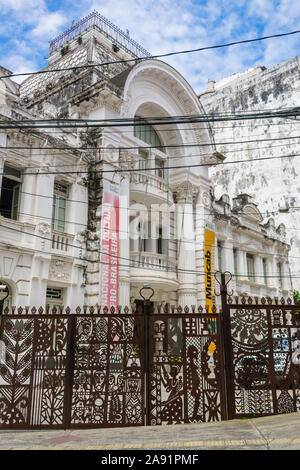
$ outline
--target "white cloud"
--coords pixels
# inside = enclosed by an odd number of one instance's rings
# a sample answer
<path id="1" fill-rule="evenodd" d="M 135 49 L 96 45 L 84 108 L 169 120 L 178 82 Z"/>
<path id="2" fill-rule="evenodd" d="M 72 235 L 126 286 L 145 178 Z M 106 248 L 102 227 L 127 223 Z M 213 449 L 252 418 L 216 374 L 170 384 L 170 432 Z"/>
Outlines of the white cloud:
<path id="1" fill-rule="evenodd" d="M 21 55 L 17 54 L 13 54 L 6 58 L 0 58 L 0 64 L 5 64 L 5 66 L 15 74 L 25 73 L 29 71 L 37 71 L 39 68 L 38 62 L 34 60 L 28 59 Z M 27 77 L 21 76 L 19 77 L 12 77 L 15 82 L 20 83 Z"/>
<path id="2" fill-rule="evenodd" d="M 12 38 L 4 44 L 3 65 L 14 70 L 26 67 L 28 72 L 34 66 L 44 67 L 43 58 L 48 52 L 48 41 L 71 25 L 72 20 L 77 21 L 95 9 L 123 30 L 130 30 L 130 36 L 153 54 L 162 54 L 174 51 L 186 50 L 286 31 L 299 28 L 300 18 L 300 2 L 292 2 L 288 0 L 125 0 L 80 0 L 60 0 L 56 9 L 50 4 L 50 0 L 0 0 L 0 13 L 2 13 L 2 24 L 0 24 L 0 36 Z M 164 59 L 180 71 L 191 85 L 199 92 L 205 88 L 208 79 L 216 80 L 256 65 L 271 66 L 297 54 L 300 46 L 300 34 L 284 39 L 261 41 L 252 44 L 174 56 Z M 14 64 L 8 58 L 10 53 L 19 62 Z"/>
<path id="3" fill-rule="evenodd" d="M 50 13 L 42 15 L 34 29 L 31 32 L 31 36 L 34 38 L 40 38 L 49 40 L 53 36 L 57 35 L 61 27 L 66 24 L 67 20 L 66 16 L 58 12 Z"/>
<path id="4" fill-rule="evenodd" d="M 44 0 L 0 0 L 0 12 L 2 15 L 11 14 L 13 15 L 13 20 L 17 23 L 21 21 L 23 25 L 28 24 L 32 25 L 36 22 L 40 15 L 47 11 L 47 8 Z"/>

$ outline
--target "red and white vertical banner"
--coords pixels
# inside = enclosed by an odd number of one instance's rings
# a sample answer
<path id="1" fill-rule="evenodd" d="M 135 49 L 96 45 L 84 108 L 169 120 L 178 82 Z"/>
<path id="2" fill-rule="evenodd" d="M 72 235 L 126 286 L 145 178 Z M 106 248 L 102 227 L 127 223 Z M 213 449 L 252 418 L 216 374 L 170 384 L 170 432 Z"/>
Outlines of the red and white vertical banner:
<path id="1" fill-rule="evenodd" d="M 114 306 L 116 313 L 118 310 L 118 295 L 119 273 L 119 186 L 104 180 L 103 185 L 102 215 L 101 222 L 100 260 L 100 308 L 108 307 L 109 311 Z"/>

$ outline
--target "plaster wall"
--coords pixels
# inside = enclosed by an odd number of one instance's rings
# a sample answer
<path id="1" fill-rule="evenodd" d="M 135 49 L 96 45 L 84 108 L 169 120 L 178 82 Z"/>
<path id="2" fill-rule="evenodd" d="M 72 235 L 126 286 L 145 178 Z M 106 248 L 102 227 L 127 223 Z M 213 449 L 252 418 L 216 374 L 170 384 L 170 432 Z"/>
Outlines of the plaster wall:
<path id="1" fill-rule="evenodd" d="M 299 157 L 300 149 L 299 136 L 300 122 L 292 119 L 275 119 L 217 122 L 212 125 L 213 132 L 218 151 L 225 154 L 227 163 L 245 159 L 245 163 L 212 167 L 208 170 L 218 199 L 225 192 L 232 198 L 241 193 L 246 193 L 254 197 L 265 220 L 270 217 L 274 217 L 276 226 L 285 223 L 287 234 L 287 242 L 291 244 L 290 263 L 294 289 L 300 289 L 299 273 L 300 245 L 300 226 L 299 217 L 300 195 Z M 233 113 L 279 109 L 299 106 L 300 96 L 299 58 L 295 57 L 269 69 L 259 67 L 233 76 L 211 85 L 209 90 L 200 94 L 199 98 L 207 113 Z M 260 140 L 293 137 L 293 139 L 260 141 Z M 268 160 L 262 160 L 266 157 L 276 157 Z"/>

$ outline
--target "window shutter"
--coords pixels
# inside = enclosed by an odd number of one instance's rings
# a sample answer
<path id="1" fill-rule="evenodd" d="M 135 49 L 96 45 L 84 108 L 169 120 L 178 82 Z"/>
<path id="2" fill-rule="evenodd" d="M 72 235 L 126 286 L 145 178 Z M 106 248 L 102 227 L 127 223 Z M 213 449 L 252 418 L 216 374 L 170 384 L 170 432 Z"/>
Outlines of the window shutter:
<path id="1" fill-rule="evenodd" d="M 13 194 L 12 205 L 11 218 L 15 220 L 18 220 L 19 205 L 20 191 L 20 185 L 18 184 L 13 187 Z"/>
<path id="2" fill-rule="evenodd" d="M 57 230 L 60 231 L 64 232 L 65 228 L 65 222 L 66 204 L 66 199 L 61 197 L 59 197 L 58 204 L 58 215 L 57 226 Z"/>
<path id="3" fill-rule="evenodd" d="M 56 213 L 56 195 L 54 195 L 53 198 L 52 215 L 52 229 L 55 229 L 56 225 L 55 215 Z"/>

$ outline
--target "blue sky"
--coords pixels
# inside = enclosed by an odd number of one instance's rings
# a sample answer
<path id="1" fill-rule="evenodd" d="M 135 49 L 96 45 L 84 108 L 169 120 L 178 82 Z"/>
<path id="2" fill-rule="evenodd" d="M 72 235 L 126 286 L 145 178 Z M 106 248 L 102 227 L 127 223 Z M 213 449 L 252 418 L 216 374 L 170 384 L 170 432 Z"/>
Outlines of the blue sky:
<path id="1" fill-rule="evenodd" d="M 300 29 L 300 0 L 294 0 L 115 0 L 64 0 L 60 1 L 40 0 L 0 0 L 0 64 L 16 73 L 34 71 L 47 65 L 47 59 L 50 41 L 71 25 L 72 21 L 77 21 L 95 9 L 122 29 L 130 31 L 130 36 L 152 53 L 156 54 L 189 49 Z M 175 66 L 198 92 L 205 90 L 208 79 L 217 81 L 222 78 L 257 65 L 272 66 L 299 54 L 300 46 L 300 33 L 289 37 L 264 41 L 247 45 L 240 45 L 222 49 L 175 56 L 167 60 L 171 65 Z"/>

